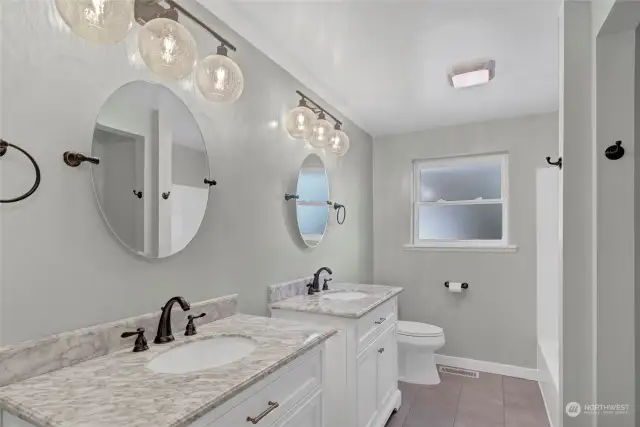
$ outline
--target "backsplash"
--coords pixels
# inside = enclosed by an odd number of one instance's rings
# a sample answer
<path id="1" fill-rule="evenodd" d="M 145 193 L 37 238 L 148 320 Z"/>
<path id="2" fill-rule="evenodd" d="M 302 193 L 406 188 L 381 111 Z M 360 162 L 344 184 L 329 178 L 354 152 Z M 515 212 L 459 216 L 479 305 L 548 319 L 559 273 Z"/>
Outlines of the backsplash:
<path id="1" fill-rule="evenodd" d="M 151 343 L 155 336 L 161 311 L 150 313 L 113 322 L 82 329 L 66 332 L 42 339 L 24 342 L 0 348 L 0 387 L 70 366 L 128 347 L 133 348 L 134 338 L 121 339 L 121 332 L 134 331 L 140 327 L 144 327 L 147 340 Z M 197 324 L 205 324 L 234 315 L 237 311 L 237 294 L 203 301 L 191 304 L 191 311 L 185 312 L 175 305 L 172 311 L 172 322 L 174 334 L 180 333 L 186 328 L 188 314 L 196 315 L 205 312 L 206 316 L 198 320 Z"/>
<path id="2" fill-rule="evenodd" d="M 307 285 L 313 282 L 313 276 L 306 277 L 283 283 L 268 286 L 268 304 L 299 295 L 304 295 L 307 291 Z M 320 284 L 322 285 L 324 278 L 329 276 L 329 274 L 323 271 L 320 276 Z"/>

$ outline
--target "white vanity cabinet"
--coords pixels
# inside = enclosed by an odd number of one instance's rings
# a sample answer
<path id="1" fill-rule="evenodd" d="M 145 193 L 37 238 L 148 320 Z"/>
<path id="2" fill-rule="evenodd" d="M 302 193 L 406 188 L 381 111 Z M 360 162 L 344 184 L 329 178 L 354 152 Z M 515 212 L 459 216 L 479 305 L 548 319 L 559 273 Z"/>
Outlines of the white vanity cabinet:
<path id="1" fill-rule="evenodd" d="M 353 427 L 383 427 L 394 410 L 398 409 L 401 403 L 401 395 L 398 389 L 396 320 L 397 316 L 397 298 L 393 297 L 359 318 L 342 317 L 309 312 L 280 309 L 271 309 L 272 317 L 284 318 L 337 328 L 340 332 L 326 342 L 325 371 L 326 372 L 324 410 L 326 426 Z M 307 426 L 301 423 L 298 427 Z"/>
<path id="2" fill-rule="evenodd" d="M 296 359 L 240 393 L 194 422 L 188 427 L 247 427 L 255 425 L 259 427 L 331 427 L 324 423 L 324 401 L 323 386 L 325 378 L 324 372 L 323 349 L 324 345 L 320 345 L 315 349 Z M 34 427 L 34 426 L 6 412 L 0 412 L 0 427 Z M 68 425 L 73 425 L 72 419 Z"/>

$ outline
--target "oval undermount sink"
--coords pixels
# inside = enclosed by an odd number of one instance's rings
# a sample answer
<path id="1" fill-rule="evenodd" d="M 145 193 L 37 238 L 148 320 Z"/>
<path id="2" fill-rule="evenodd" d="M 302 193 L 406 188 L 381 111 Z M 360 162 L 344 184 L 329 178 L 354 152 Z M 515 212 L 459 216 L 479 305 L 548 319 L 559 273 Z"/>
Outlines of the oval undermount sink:
<path id="1" fill-rule="evenodd" d="M 351 301 L 361 299 L 369 296 L 365 293 L 356 291 L 351 291 L 349 292 L 339 292 L 323 295 L 323 298 L 326 299 L 340 301 Z"/>
<path id="2" fill-rule="evenodd" d="M 192 342 L 175 348 L 152 359 L 146 368 L 158 373 L 181 374 L 200 371 L 222 366 L 232 363 L 251 354 L 259 344 L 251 338 L 235 336 L 220 336 Z"/>

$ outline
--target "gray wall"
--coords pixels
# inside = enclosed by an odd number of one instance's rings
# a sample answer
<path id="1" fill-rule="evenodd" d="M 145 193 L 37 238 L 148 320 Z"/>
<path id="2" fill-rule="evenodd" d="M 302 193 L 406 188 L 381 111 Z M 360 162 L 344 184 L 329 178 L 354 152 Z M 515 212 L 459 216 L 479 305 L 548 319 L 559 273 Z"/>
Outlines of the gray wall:
<path id="1" fill-rule="evenodd" d="M 635 354 L 635 406 L 636 412 L 640 406 L 640 308 L 640 266 L 640 156 L 633 154 L 634 169 L 634 258 L 633 262 L 634 266 L 634 318 L 635 332 L 634 330 L 635 344 L 634 348 Z M 634 147 L 640 147 L 640 26 L 635 30 L 634 87 Z"/>
<path id="2" fill-rule="evenodd" d="M 203 100 L 188 84 L 165 82 L 192 110 L 207 144 L 212 176 L 219 184 L 211 190 L 208 210 L 198 235 L 184 251 L 168 259 L 151 261 L 134 256 L 109 233 L 94 199 L 89 170 L 85 165 L 75 170 L 64 165 L 60 157 L 65 150 L 90 151 L 95 119 L 106 98 L 121 85 L 136 79 L 159 81 L 133 58 L 133 33 L 125 42 L 112 46 L 95 45 L 71 34 L 57 22 L 51 0 L 2 1 L 1 102 L 2 137 L 28 149 L 41 164 L 43 181 L 36 195 L 19 204 L 2 207 L 1 277 L 0 318 L 2 343 L 10 343 L 155 310 L 170 297 L 179 294 L 192 301 L 240 292 L 240 311 L 267 315 L 266 285 L 309 275 L 322 265 L 331 265 L 338 280 L 366 282 L 372 281 L 372 156 L 371 137 L 347 120 L 344 127 L 351 140 L 351 151 L 343 158 L 322 155 L 328 167 L 332 198 L 345 204 L 350 211 L 346 223 L 339 227 L 332 216 L 323 244 L 313 250 L 303 249 L 283 194 L 295 190 L 296 171 L 309 151 L 302 141 L 290 139 L 281 126 L 270 126 L 298 103 L 294 90 L 307 90 L 293 77 L 204 11 L 194 0 L 182 2 L 236 44 L 239 51 L 233 55 L 245 74 L 244 95 L 233 105 L 216 105 Z M 16 194 L 31 183 L 33 172 L 25 161 L 3 161 L 0 195 Z M 216 40 L 186 21 L 196 38 L 202 56 L 215 51 Z"/>
<path id="3" fill-rule="evenodd" d="M 597 39 L 597 137 L 595 154 L 597 163 L 597 380 L 597 398 L 599 403 L 612 402 L 630 405 L 634 403 L 635 384 L 634 295 L 634 134 L 636 30 L 630 30 L 610 35 L 600 35 Z M 600 422 L 609 427 L 635 426 L 633 414 L 627 416 L 602 415 Z M 622 140 L 626 151 L 624 157 L 616 161 L 608 160 L 602 153 L 617 140 Z"/>
<path id="4" fill-rule="evenodd" d="M 374 145 L 374 276 L 376 283 L 405 286 L 405 291 L 400 296 L 400 318 L 431 323 L 445 328 L 446 345 L 439 352 L 447 355 L 533 368 L 536 368 L 536 284 L 535 169 L 546 165 L 545 156 L 556 157 L 558 141 L 558 125 L 557 112 L 511 119 L 435 129 L 398 136 L 376 138 Z M 519 246 L 516 253 L 490 253 L 447 251 L 406 251 L 402 246 L 410 243 L 412 160 L 494 152 L 509 152 L 509 214 L 511 243 Z M 460 295 L 446 292 L 444 281 L 464 281 L 470 283 L 470 290 Z"/>
<path id="5" fill-rule="evenodd" d="M 594 188 L 595 180 L 593 167 L 595 150 L 593 146 L 592 117 L 592 68 L 595 64 L 592 49 L 591 6 L 588 2 L 576 1 L 564 1 L 560 24 L 561 29 L 560 46 L 560 154 L 564 159 L 560 182 L 560 214 L 562 243 L 562 304 L 561 359 L 560 363 L 561 377 L 562 409 L 570 402 L 588 403 L 596 402 L 595 387 L 595 328 L 594 319 L 595 279 L 594 268 L 595 244 Z M 572 418 L 563 412 L 563 427 L 584 427 L 592 425 L 589 415 Z"/>

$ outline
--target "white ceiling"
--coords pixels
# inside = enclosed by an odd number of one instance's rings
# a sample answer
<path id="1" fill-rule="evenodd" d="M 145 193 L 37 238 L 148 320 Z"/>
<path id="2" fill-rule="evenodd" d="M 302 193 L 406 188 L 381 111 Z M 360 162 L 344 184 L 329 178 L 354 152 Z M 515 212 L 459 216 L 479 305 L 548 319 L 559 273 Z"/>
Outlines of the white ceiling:
<path id="1" fill-rule="evenodd" d="M 432 127 L 558 110 L 558 22 L 559 0 L 392 1 L 374 0 L 346 1 L 243 1 L 199 0 L 206 7 L 340 111 L 374 136 L 403 133 Z M 487 86 L 455 90 L 448 85 L 447 73 L 453 65 L 487 59 L 496 60 L 496 78 Z"/>

